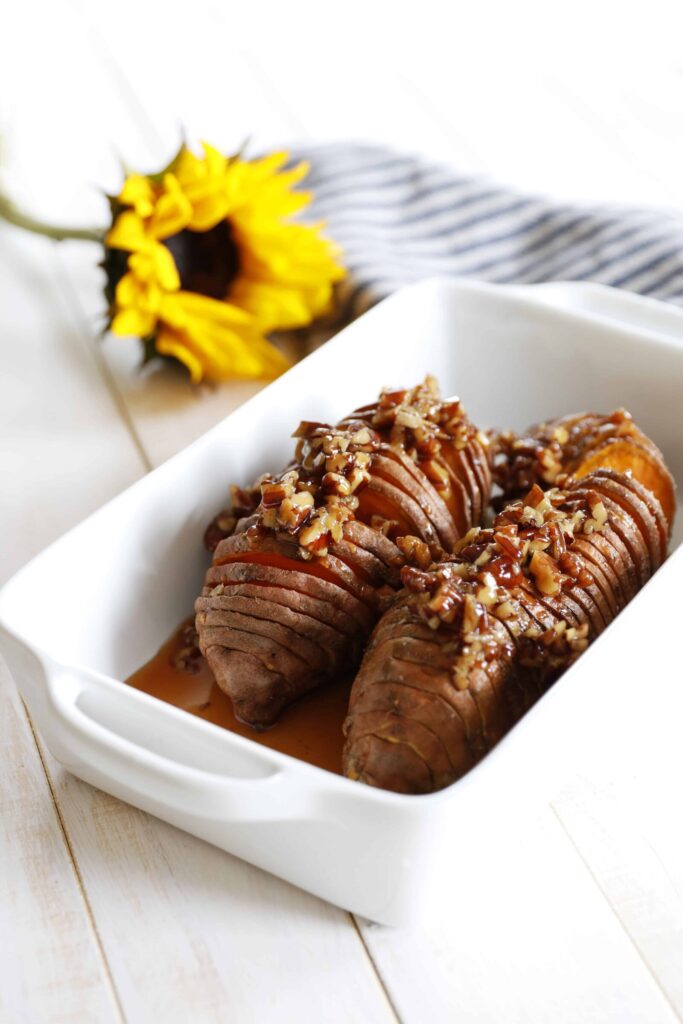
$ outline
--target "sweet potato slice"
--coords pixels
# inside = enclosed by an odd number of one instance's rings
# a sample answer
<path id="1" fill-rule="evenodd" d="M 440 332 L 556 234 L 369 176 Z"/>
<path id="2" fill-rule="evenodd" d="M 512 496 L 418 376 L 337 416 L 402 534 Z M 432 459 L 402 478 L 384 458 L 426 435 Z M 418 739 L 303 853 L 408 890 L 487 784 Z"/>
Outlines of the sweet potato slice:
<path id="1" fill-rule="evenodd" d="M 199 598 L 196 604 L 197 614 L 206 614 L 206 624 L 212 624 L 212 617 L 224 614 L 237 614 L 262 620 L 266 623 L 276 623 L 288 629 L 296 634 L 295 645 L 313 643 L 319 650 L 313 654 L 316 660 L 321 662 L 321 667 L 327 666 L 332 658 L 336 664 L 340 660 L 339 656 L 347 650 L 348 640 L 346 636 L 327 623 L 293 609 L 276 601 L 267 600 L 262 597 L 249 597 L 242 595 L 227 594 L 224 590 L 222 595 L 211 599 Z M 215 624 L 225 624 L 225 620 L 216 619 Z M 296 652 L 297 646 L 291 648 Z"/>
<path id="2" fill-rule="evenodd" d="M 592 488 L 600 494 L 606 494 L 619 504 L 628 517 L 635 523 L 643 538 L 647 547 L 653 569 L 659 568 L 665 556 L 665 549 L 662 548 L 661 537 L 657 521 L 647 504 L 639 494 L 629 485 L 628 478 L 603 469 L 595 472 L 590 478 Z"/>
<path id="3" fill-rule="evenodd" d="M 329 603 L 332 607 L 345 614 L 353 621 L 360 632 L 365 633 L 371 629 L 376 615 L 361 601 L 337 582 L 307 572 L 307 566 L 304 562 L 299 570 L 287 568 L 286 575 L 280 566 L 263 563 L 242 562 L 234 561 L 212 567 L 208 570 L 203 596 L 211 596 L 211 591 L 226 585 L 245 583 L 270 585 L 297 592 Z"/>
<path id="4" fill-rule="evenodd" d="M 617 474 L 625 486 L 635 492 L 645 503 L 656 522 L 660 538 L 661 552 L 667 552 L 671 534 L 671 525 L 665 515 L 659 500 L 654 492 L 645 486 L 632 474 L 628 472 L 624 474 Z M 610 473 L 615 472 L 607 469 L 601 472 Z"/>
<path id="5" fill-rule="evenodd" d="M 471 512 L 471 520 L 472 524 L 480 522 L 486 502 L 480 491 L 479 485 L 466 450 L 451 448 L 444 452 L 444 461 L 450 469 L 454 477 L 462 483 L 468 496 Z"/>
<path id="6" fill-rule="evenodd" d="M 395 574 L 401 567 L 403 563 L 403 556 L 395 544 L 380 530 L 372 527 L 358 520 L 354 519 L 344 524 L 343 531 L 344 538 L 371 553 L 385 565 L 387 573 L 387 578 L 393 579 Z"/>
<path id="7" fill-rule="evenodd" d="M 315 685 L 317 674 L 304 659 L 276 641 L 252 632 L 247 632 L 233 627 L 229 629 L 205 625 L 201 620 L 198 625 L 201 649 L 215 676 L 217 683 L 231 698 L 236 714 L 245 721 L 257 727 L 269 725 L 279 713 L 284 705 L 304 693 Z M 249 680 L 256 662 L 259 666 L 258 677 L 259 685 L 252 690 Z M 234 655 L 248 654 L 250 659 L 224 658 L 227 651 Z M 269 692 L 267 686 L 268 679 L 274 685 L 274 692 Z M 229 632 L 229 646 L 225 643 Z"/>
<path id="8" fill-rule="evenodd" d="M 492 483 L 490 468 L 488 458 L 488 447 L 485 448 L 477 436 L 465 449 L 466 454 L 475 477 L 481 509 L 479 517 L 474 522 L 480 522 L 489 500 Z"/>
<path id="9" fill-rule="evenodd" d="M 358 634 L 358 625 L 349 614 L 331 603 L 293 589 L 280 586 L 271 586 L 262 581 L 254 583 L 223 584 L 222 597 L 212 599 L 216 606 L 221 607 L 221 599 L 246 598 L 260 600 L 267 604 L 278 604 L 297 613 L 301 614 L 333 629 L 343 638 L 345 645 Z"/>
<path id="10" fill-rule="evenodd" d="M 593 578 L 595 585 L 600 596 L 600 608 L 605 622 L 609 622 L 615 617 L 619 610 L 619 603 L 615 594 L 609 566 L 605 561 L 600 552 L 594 547 L 591 538 L 578 537 L 572 546 L 572 553 L 580 556 L 586 568 Z"/>
<path id="11" fill-rule="evenodd" d="M 381 437 L 405 461 L 406 455 L 436 488 L 450 512 L 459 537 L 478 522 L 489 500 L 491 488 L 490 454 L 488 441 L 467 419 L 457 398 L 437 404 L 434 383 L 429 377 L 422 386 L 409 392 L 400 389 L 384 392 L 379 401 L 362 407 L 341 422 L 341 426 L 352 428 L 365 426 L 378 432 Z M 452 549 L 442 540 L 445 550 Z"/>
<path id="12" fill-rule="evenodd" d="M 439 545 L 439 537 L 435 527 L 416 500 L 387 479 L 374 475 L 359 497 L 361 512 L 369 511 L 370 515 L 379 514 L 390 520 L 396 520 L 406 534 L 416 535 L 430 545 Z M 369 501 L 374 501 L 373 505 L 368 505 Z"/>
<path id="13" fill-rule="evenodd" d="M 373 475 L 378 475 L 402 490 L 409 498 L 416 500 L 434 527 L 440 544 L 446 551 L 452 550 L 460 535 L 450 510 L 430 481 L 414 462 L 402 453 L 389 451 L 377 455 L 373 460 Z"/>
<path id="14" fill-rule="evenodd" d="M 263 659 L 237 647 L 226 648 L 220 643 L 204 646 L 203 653 L 216 680 L 227 679 L 231 680 L 229 694 L 236 717 L 256 728 L 264 727 L 276 720 L 285 705 L 296 697 L 287 673 L 283 675 L 274 668 L 268 668 Z"/>
<path id="15" fill-rule="evenodd" d="M 609 514 L 609 519 L 605 529 L 605 536 L 614 536 L 614 542 L 621 545 L 626 562 L 637 581 L 634 593 L 647 582 L 653 570 L 649 550 L 643 536 L 633 519 L 625 513 L 621 506 L 615 502 L 603 491 L 601 499 Z M 591 496 L 582 490 L 580 486 L 574 484 L 572 491 L 577 497 L 588 500 Z"/>
<path id="16" fill-rule="evenodd" d="M 352 749 L 346 760 L 346 773 L 349 778 L 361 780 L 367 784 L 401 793 L 428 793 L 434 790 L 434 781 L 433 774 L 429 766 L 410 744 L 396 742 L 395 737 L 376 732 L 370 728 L 361 735 L 354 737 Z M 355 766 L 356 760 L 362 769 L 357 770 Z"/>
<path id="17" fill-rule="evenodd" d="M 328 643 L 323 647 L 308 635 L 302 633 L 290 625 L 282 624 L 273 614 L 269 619 L 255 613 L 255 609 L 246 609 L 240 612 L 230 609 L 209 607 L 205 612 L 200 609 L 197 613 L 196 620 L 209 640 L 209 630 L 225 630 L 227 646 L 231 643 L 234 630 L 260 637 L 279 645 L 305 663 L 313 670 L 321 673 L 330 672 L 334 664 L 334 653 Z M 216 633 L 212 633 L 211 636 L 215 639 Z"/>

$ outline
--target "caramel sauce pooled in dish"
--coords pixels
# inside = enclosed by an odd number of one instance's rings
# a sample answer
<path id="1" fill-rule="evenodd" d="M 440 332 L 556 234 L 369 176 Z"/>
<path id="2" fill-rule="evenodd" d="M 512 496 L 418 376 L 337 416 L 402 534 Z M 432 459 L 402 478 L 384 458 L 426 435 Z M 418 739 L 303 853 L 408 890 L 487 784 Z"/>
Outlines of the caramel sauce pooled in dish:
<path id="1" fill-rule="evenodd" d="M 347 711 L 350 683 L 347 679 L 323 686 L 305 695 L 285 709 L 277 723 L 266 731 L 257 731 L 235 718 L 229 698 L 219 689 L 207 664 L 195 645 L 194 620 L 190 618 L 184 622 L 163 645 L 155 656 L 125 681 L 133 687 L 215 724 L 261 744 L 340 775 L 343 741 L 342 727 Z"/>

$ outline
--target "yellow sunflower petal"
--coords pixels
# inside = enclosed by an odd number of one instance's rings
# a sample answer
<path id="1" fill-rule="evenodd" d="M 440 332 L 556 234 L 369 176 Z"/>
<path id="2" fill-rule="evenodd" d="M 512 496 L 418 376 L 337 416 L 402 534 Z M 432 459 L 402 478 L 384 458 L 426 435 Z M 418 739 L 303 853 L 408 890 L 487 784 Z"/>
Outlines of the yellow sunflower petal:
<path id="1" fill-rule="evenodd" d="M 262 281 L 251 281 L 243 276 L 231 288 L 231 299 L 253 315 L 264 332 L 279 329 L 293 329 L 310 324 L 313 318 L 313 314 L 301 290 L 289 288 L 279 284 Z"/>
<path id="2" fill-rule="evenodd" d="M 197 317 L 204 320 L 212 320 L 223 324 L 228 327 L 241 326 L 247 326 L 252 323 L 252 316 L 245 310 L 230 302 L 217 300 L 203 295 L 187 291 L 180 291 L 175 294 L 164 297 L 164 318 L 181 325 L 189 319 Z"/>
<path id="3" fill-rule="evenodd" d="M 195 356 L 183 342 L 182 335 L 162 326 L 155 340 L 155 348 L 160 354 L 175 358 L 185 365 L 189 371 L 192 383 L 199 383 L 204 377 L 204 368 L 200 359 Z"/>
<path id="4" fill-rule="evenodd" d="M 117 306 L 121 308 L 131 307 L 149 308 L 150 304 L 149 302 L 150 290 L 149 285 L 141 280 L 138 275 L 132 272 L 128 272 L 121 278 L 116 287 L 115 296 Z"/>
<path id="5" fill-rule="evenodd" d="M 189 149 L 185 145 L 181 150 L 174 164 L 174 173 L 182 188 L 213 178 L 222 178 L 225 172 L 227 160 L 219 151 L 203 142 L 204 158 L 198 157 Z"/>
<path id="6" fill-rule="evenodd" d="M 288 151 L 283 150 L 274 152 L 258 159 L 247 161 L 234 161 L 230 166 L 233 168 L 241 167 L 251 180 L 259 182 L 273 174 L 289 160 L 290 155 Z"/>
<path id="7" fill-rule="evenodd" d="M 157 319 L 153 313 L 134 308 L 128 308 L 120 311 L 114 316 L 111 326 L 112 333 L 118 336 L 144 338 L 153 332 Z"/>
<path id="8" fill-rule="evenodd" d="M 180 185 L 192 208 L 192 214 L 187 226 L 196 231 L 205 231 L 213 227 L 226 216 L 228 205 L 226 190 L 226 158 L 212 147 L 204 143 L 204 158 L 197 157 L 186 148 L 181 151 L 175 166 L 175 174 Z"/>
<path id="9" fill-rule="evenodd" d="M 216 380 L 237 376 L 248 377 L 274 377 L 290 365 L 285 357 L 261 335 L 248 314 L 226 303 L 185 292 L 179 292 L 173 295 L 164 297 L 160 311 L 160 319 L 173 329 L 175 345 L 182 342 L 196 359 L 201 361 L 205 374 Z"/>
<path id="10" fill-rule="evenodd" d="M 193 211 L 192 204 L 182 189 L 176 177 L 171 173 L 164 175 L 163 190 L 157 200 L 153 214 L 150 219 L 148 227 L 149 234 L 153 239 L 161 240 L 171 237 L 187 227 L 192 218 Z"/>
<path id="11" fill-rule="evenodd" d="M 118 198 L 119 202 L 123 205 L 132 207 L 137 215 L 142 218 L 150 217 L 154 209 L 154 190 L 149 178 L 139 174 L 131 174 L 126 179 Z"/>
<path id="12" fill-rule="evenodd" d="M 144 252 L 133 253 L 129 258 L 128 265 L 130 270 L 141 283 L 158 285 L 161 289 L 168 291 L 174 291 L 180 288 L 180 278 L 172 254 L 162 244 L 153 244 Z"/>
<path id="13" fill-rule="evenodd" d="M 105 239 L 106 245 L 112 248 L 133 252 L 143 248 L 147 245 L 148 239 L 143 221 L 138 214 L 127 209 L 118 215 Z"/>
<path id="14" fill-rule="evenodd" d="M 228 200 L 222 190 L 217 190 L 215 193 L 203 196 L 202 198 L 194 197 L 192 216 L 188 226 L 193 230 L 200 232 L 209 230 L 225 218 L 229 207 Z"/>
<path id="15" fill-rule="evenodd" d="M 225 172 L 227 161 L 225 156 L 212 146 L 205 141 L 202 141 L 202 147 L 204 151 L 206 171 L 208 177 L 215 177 L 222 176 Z"/>

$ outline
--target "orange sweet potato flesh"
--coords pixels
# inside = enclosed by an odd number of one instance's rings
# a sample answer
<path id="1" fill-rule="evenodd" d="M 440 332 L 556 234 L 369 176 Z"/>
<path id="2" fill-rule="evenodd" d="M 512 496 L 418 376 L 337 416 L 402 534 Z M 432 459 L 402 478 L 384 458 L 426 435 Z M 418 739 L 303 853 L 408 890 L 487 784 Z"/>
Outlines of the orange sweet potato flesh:
<path id="1" fill-rule="evenodd" d="M 664 518 L 658 501 L 635 476 L 600 467 L 546 496 L 538 487 L 520 501 L 508 503 L 490 530 L 482 530 L 460 552 L 425 571 L 403 568 L 405 589 L 376 625 L 353 685 L 345 727 L 344 772 L 348 777 L 374 786 L 408 794 L 431 793 L 453 783 L 478 762 L 618 613 L 657 568 L 667 553 L 659 535 Z M 522 575 L 509 568 L 517 557 Z M 535 544 L 542 556 L 537 563 L 531 550 Z M 500 568 L 507 557 L 507 574 Z M 500 579 L 514 580 L 502 587 Z"/>
<path id="2" fill-rule="evenodd" d="M 473 510 L 480 516 L 489 501 L 491 478 L 487 445 L 456 402 L 442 403 L 429 383 L 411 390 L 386 393 L 336 426 L 305 425 L 294 464 L 263 488 L 239 492 L 243 519 L 224 513 L 208 532 L 215 554 L 195 609 L 199 644 L 221 688 L 231 699 L 237 717 L 257 728 L 271 726 L 287 703 L 325 682 L 355 669 L 364 645 L 388 595 L 399 588 L 403 554 L 396 541 L 409 534 L 437 553 L 450 550 L 474 523 Z M 354 506 L 348 505 L 333 534 L 328 528 L 306 548 L 301 542 L 329 483 L 343 499 L 356 472 L 365 473 Z M 298 525 L 299 506 L 292 508 L 292 498 L 310 490 L 313 500 L 303 506 L 303 522 Z"/>

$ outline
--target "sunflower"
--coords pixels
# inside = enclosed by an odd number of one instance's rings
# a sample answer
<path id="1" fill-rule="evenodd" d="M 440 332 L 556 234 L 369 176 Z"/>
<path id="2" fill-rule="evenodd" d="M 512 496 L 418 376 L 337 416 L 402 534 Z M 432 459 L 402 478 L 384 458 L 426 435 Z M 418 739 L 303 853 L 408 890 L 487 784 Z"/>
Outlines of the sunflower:
<path id="1" fill-rule="evenodd" d="M 288 367 L 287 359 L 266 337 L 270 332 L 303 327 L 330 310 L 334 284 L 344 276 L 336 247 L 321 234 L 321 227 L 292 222 L 292 217 L 308 205 L 312 195 L 294 188 L 309 171 L 305 162 L 284 170 L 289 154 L 280 151 L 259 159 L 227 158 L 205 143 L 200 157 L 183 146 L 168 168 L 157 175 L 129 174 L 119 195 L 111 199 L 113 223 L 105 238 L 106 293 L 110 306 L 110 328 L 116 336 L 136 336 L 143 340 L 147 359 L 157 355 L 175 358 L 187 368 L 193 381 L 234 377 L 274 377 Z"/>

